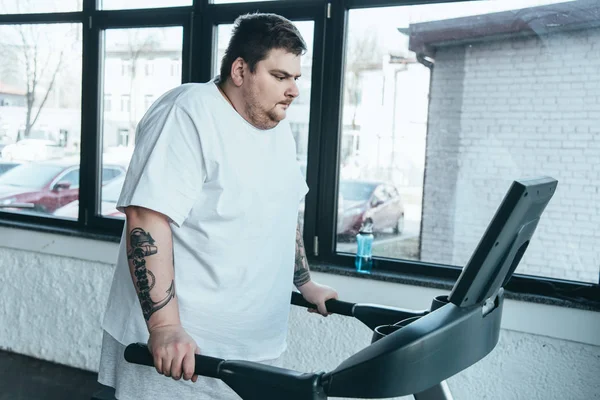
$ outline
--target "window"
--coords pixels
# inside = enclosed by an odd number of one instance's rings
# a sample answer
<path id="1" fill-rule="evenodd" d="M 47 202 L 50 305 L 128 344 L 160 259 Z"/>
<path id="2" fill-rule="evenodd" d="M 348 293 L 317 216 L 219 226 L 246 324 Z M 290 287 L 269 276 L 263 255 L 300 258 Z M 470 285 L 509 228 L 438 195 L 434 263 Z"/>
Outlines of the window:
<path id="1" fill-rule="evenodd" d="M 121 95 L 121 112 L 129 112 L 131 111 L 130 96 L 131 95 Z"/>
<path id="2" fill-rule="evenodd" d="M 598 52 L 600 4 L 588 0 L 456 1 L 411 5 L 404 1 L 342 0 L 331 4 L 331 19 L 325 19 L 326 0 L 305 1 L 165 0 L 98 0 L 94 11 L 79 0 L 0 0 L 0 180 L 0 187 L 11 185 L 19 190 L 0 193 L 0 218 L 4 221 L 120 235 L 123 216 L 114 208 L 134 146 L 137 123 L 160 95 L 184 82 L 204 82 L 217 74 L 234 17 L 251 11 L 273 12 L 293 18 L 310 48 L 302 58 L 302 76 L 297 82 L 300 95 L 287 112 L 301 170 L 306 174 L 310 190 L 299 211 L 307 253 L 316 260 L 352 268 L 356 249 L 355 235 L 366 217 L 375 221 L 374 270 L 457 278 L 513 180 L 547 174 L 559 180 L 557 192 L 547 208 L 509 290 L 565 298 L 578 302 L 600 299 L 600 253 L 595 245 L 600 238 L 599 177 L 596 166 L 600 153 L 600 134 Z M 55 179 L 79 168 L 80 152 L 84 161 L 80 177 L 61 183 Z M 208 34 L 207 27 L 215 27 L 216 38 Z M 91 171 L 98 158 L 102 167 Z M 82 45 L 83 28 L 88 38 Z"/>
<path id="3" fill-rule="evenodd" d="M 104 217 L 108 217 L 112 218 L 123 219 L 125 215 L 116 209 L 116 204 L 118 200 L 123 186 L 125 175 L 123 174 L 118 177 L 110 181 L 104 186 L 102 187 L 100 209 L 100 214 Z"/>
<path id="4" fill-rule="evenodd" d="M 125 167 L 120 165 L 105 165 L 102 170 L 102 187 L 99 214 L 104 217 L 119 218 L 123 218 L 123 214 L 116 210 L 116 205 L 124 182 L 125 174 Z"/>
<path id="5" fill-rule="evenodd" d="M 148 76 L 153 76 L 154 74 L 154 59 L 150 58 L 146 60 L 145 65 L 145 75 Z"/>
<path id="6" fill-rule="evenodd" d="M 170 65 L 170 73 L 172 77 L 180 78 L 181 76 L 181 60 L 177 59 L 172 59 Z"/>
<path id="7" fill-rule="evenodd" d="M 125 147 L 129 146 L 130 141 L 129 139 L 130 133 L 129 135 L 130 130 L 126 128 L 122 128 L 118 130 L 118 142 L 117 146 L 121 146 Z"/>
<path id="8" fill-rule="evenodd" d="M 181 74 L 171 79 L 143 79 L 149 73 L 153 74 L 156 61 L 161 54 L 170 53 L 171 67 L 176 65 L 180 72 L 183 43 L 183 32 L 181 27 L 153 27 L 149 28 L 115 29 L 105 30 L 103 35 L 104 47 L 104 66 L 110 65 L 114 59 L 120 59 L 126 51 L 131 73 L 122 79 L 111 74 L 109 69 L 102 71 L 104 93 L 120 93 L 121 103 L 121 113 L 104 113 L 102 120 L 102 159 L 105 166 L 110 163 L 126 168 L 132 155 L 136 128 L 139 121 L 155 100 L 165 92 L 181 84 Z M 121 214 L 107 204 L 104 194 L 101 194 L 101 203 L 100 215 L 122 218 Z M 102 186 L 101 193 L 106 189 Z M 121 94 L 126 90 L 126 94 Z"/>
<path id="9" fill-rule="evenodd" d="M 121 62 L 121 76 L 126 77 L 130 76 L 132 72 L 132 61 L 129 59 L 122 59 Z"/>
<path id="10" fill-rule="evenodd" d="M 297 153 L 305 155 L 308 153 L 308 142 L 307 138 L 308 134 L 308 122 L 290 122 L 290 128 L 295 139 L 297 148 L 296 149 Z"/>
<path id="11" fill-rule="evenodd" d="M 356 248 L 353 237 L 367 216 L 374 219 L 375 240 L 373 250 L 375 256 L 458 266 L 465 265 L 512 181 L 523 177 L 549 175 L 559 180 L 557 192 L 547 208 L 517 273 L 585 282 L 599 282 L 600 252 L 591 244 L 600 241 L 598 194 L 600 183 L 594 160 L 600 159 L 600 118 L 595 101 L 586 101 L 584 93 L 595 93 L 599 72 L 590 66 L 591 44 L 600 38 L 600 30 L 581 21 L 570 21 L 571 30 L 551 29 L 539 35 L 525 35 L 513 26 L 518 22 L 513 5 L 504 5 L 500 2 L 469 2 L 461 3 L 351 10 L 349 15 L 348 44 L 345 52 L 342 137 L 359 136 L 361 145 L 351 151 L 352 141 L 344 139 L 340 169 L 340 218 L 337 225 L 337 252 L 354 253 Z M 367 187 L 373 183 L 394 185 L 390 200 L 364 188 L 360 199 L 347 192 L 349 185 Z M 568 3 L 550 6 L 531 1 L 519 4 L 531 12 L 566 13 L 574 6 Z"/>
<path id="12" fill-rule="evenodd" d="M 427 122 L 427 99 L 429 88 L 429 70 L 418 62 L 405 46 L 405 36 L 396 29 L 401 21 L 410 20 L 411 11 L 419 7 L 400 7 L 350 11 L 347 48 L 345 54 L 340 171 L 339 205 L 337 227 L 337 252 L 355 252 L 354 237 L 367 217 L 372 219 L 376 238 L 373 248 L 375 256 L 403 259 L 419 260 L 419 253 L 422 189 L 425 159 L 424 153 Z M 362 195 L 359 199 L 347 190 L 360 187 Z M 388 182 L 397 185 L 388 194 Z M 406 54 L 401 58 L 391 58 L 397 54 Z M 392 195 L 399 190 L 401 194 Z"/>
<path id="13" fill-rule="evenodd" d="M 0 190 L 0 213 L 5 214 L 54 214 L 56 210 L 78 199 L 78 182 L 70 181 L 71 187 L 55 187 L 53 183 L 64 171 L 79 165 L 79 152 L 81 125 L 81 82 L 82 46 L 81 39 L 82 29 L 80 24 L 44 24 L 0 25 L 0 90 L 9 96 L 10 106 L 0 108 L 0 129 L 2 133 L 1 160 L 20 164 L 0 176 L 0 186 L 12 190 Z M 64 2 L 63 7 L 72 7 L 71 2 Z M 6 6 L 12 2 L 2 2 Z M 44 6 L 39 11 L 47 11 Z"/>

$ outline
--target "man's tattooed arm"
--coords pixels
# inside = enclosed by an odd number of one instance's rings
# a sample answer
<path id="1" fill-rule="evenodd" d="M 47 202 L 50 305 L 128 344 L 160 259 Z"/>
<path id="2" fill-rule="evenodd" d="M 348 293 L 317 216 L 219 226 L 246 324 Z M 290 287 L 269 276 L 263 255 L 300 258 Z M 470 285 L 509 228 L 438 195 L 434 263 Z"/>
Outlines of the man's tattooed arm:
<path id="1" fill-rule="evenodd" d="M 166 292 L 158 301 L 154 301 L 151 296 L 151 292 L 156 284 L 156 277 L 150 270 L 146 268 L 146 259 L 158 253 L 158 249 L 150 233 L 143 230 L 142 228 L 136 227 L 130 231 L 129 242 L 128 259 L 132 261 L 134 281 L 145 320 L 148 321 L 152 314 L 166 306 L 175 296 L 175 289 L 174 280 L 172 280 L 170 285 Z"/>
<path id="2" fill-rule="evenodd" d="M 296 233 L 296 245 L 294 275 L 294 285 L 298 288 L 311 280 L 308 263 L 306 258 L 306 254 L 302 234 L 298 226 Z"/>

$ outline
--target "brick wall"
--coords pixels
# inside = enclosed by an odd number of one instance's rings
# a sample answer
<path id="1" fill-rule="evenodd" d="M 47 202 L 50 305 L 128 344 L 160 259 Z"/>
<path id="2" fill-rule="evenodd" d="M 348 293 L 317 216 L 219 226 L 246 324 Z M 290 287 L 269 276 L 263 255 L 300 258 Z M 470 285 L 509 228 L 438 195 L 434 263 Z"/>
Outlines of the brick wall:
<path id="1" fill-rule="evenodd" d="M 547 276 L 598 283 L 600 264 L 600 107 L 600 29 L 562 33 L 547 37 L 510 38 L 441 48 L 437 51 L 432 79 L 426 159 L 421 252 L 421 260 L 464 266 L 513 179 L 542 175 L 552 176 L 559 181 L 557 191 L 544 214 L 527 252 L 518 269 L 518 273 Z"/>

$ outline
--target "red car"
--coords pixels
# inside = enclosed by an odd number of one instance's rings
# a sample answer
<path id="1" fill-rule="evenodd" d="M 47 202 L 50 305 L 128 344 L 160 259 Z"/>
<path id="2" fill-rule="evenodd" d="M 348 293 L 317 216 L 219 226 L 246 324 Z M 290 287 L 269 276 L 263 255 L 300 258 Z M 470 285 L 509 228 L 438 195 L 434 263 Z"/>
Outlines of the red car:
<path id="1" fill-rule="evenodd" d="M 33 212 L 52 213 L 58 208 L 78 199 L 80 173 L 79 160 L 65 159 L 48 161 L 27 163 L 19 165 L 0 176 L 0 207 L 10 209 L 11 204 L 31 205 Z M 105 165 L 102 170 L 102 179 L 103 185 L 124 174 L 126 170 L 124 166 L 118 165 Z"/>
<path id="2" fill-rule="evenodd" d="M 337 235 L 356 235 L 364 221 L 369 217 L 373 222 L 373 232 L 380 232 L 391 229 L 395 234 L 401 234 L 404 228 L 404 208 L 402 200 L 397 188 L 390 184 L 379 182 L 341 180 L 339 187 L 339 193 L 343 207 L 342 215 L 338 217 Z"/>
<path id="3" fill-rule="evenodd" d="M 100 214 L 104 216 L 119 218 L 124 218 L 126 215 L 115 209 L 124 183 L 125 175 L 122 175 L 108 183 L 102 188 L 101 197 L 101 207 Z M 79 201 L 74 201 L 58 209 L 54 213 L 55 216 L 64 218 L 77 219 L 79 214 Z"/>

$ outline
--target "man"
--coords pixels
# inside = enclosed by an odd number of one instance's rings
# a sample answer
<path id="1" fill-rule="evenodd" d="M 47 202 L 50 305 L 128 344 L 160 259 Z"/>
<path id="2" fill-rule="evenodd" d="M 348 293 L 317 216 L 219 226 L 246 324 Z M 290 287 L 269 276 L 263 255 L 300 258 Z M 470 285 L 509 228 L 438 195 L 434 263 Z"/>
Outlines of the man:
<path id="1" fill-rule="evenodd" d="M 238 18 L 222 64 L 220 77 L 206 84 L 185 84 L 165 94 L 153 104 L 138 125 L 135 149 L 117 207 L 126 214 L 126 222 L 103 327 L 104 333 L 99 382 L 116 388 L 117 399 L 236 399 L 235 393 L 218 380 L 193 376 L 195 353 L 228 359 L 240 359 L 276 364 L 285 348 L 291 286 L 292 281 L 305 299 L 318 306 L 318 312 L 326 316 L 325 300 L 338 297 L 334 290 L 311 281 L 301 233 L 297 227 L 297 212 L 300 201 L 308 189 L 296 161 L 295 144 L 288 124 L 283 122 L 287 109 L 298 95 L 296 81 L 300 76 L 300 58 L 307 48 L 298 30 L 290 21 L 274 14 L 252 14 Z M 125 344 L 146 340 L 153 356 L 156 371 L 170 379 L 159 376 L 150 368 L 126 363 L 122 358 Z"/>

